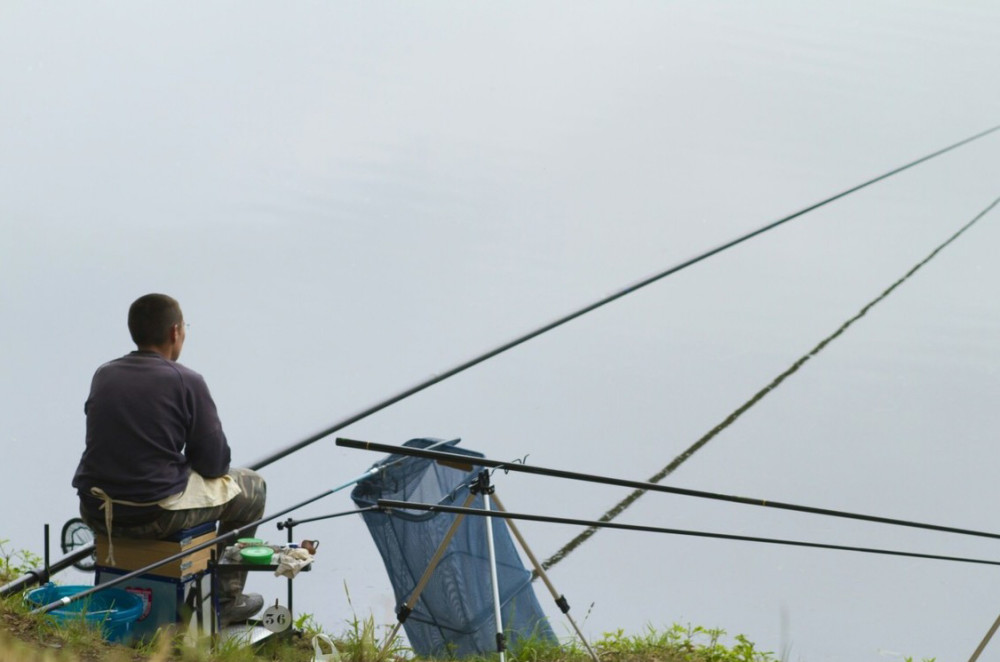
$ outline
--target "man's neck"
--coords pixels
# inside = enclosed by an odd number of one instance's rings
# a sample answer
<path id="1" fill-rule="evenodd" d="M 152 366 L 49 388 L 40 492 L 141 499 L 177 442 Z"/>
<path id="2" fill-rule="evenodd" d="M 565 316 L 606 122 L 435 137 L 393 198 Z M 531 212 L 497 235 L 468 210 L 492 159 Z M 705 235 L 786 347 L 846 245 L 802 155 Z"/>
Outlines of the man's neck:
<path id="1" fill-rule="evenodd" d="M 168 360 L 174 360 L 171 356 L 171 349 L 170 345 L 167 344 L 163 345 L 155 345 L 137 346 L 137 351 L 155 353 L 160 355 Z"/>

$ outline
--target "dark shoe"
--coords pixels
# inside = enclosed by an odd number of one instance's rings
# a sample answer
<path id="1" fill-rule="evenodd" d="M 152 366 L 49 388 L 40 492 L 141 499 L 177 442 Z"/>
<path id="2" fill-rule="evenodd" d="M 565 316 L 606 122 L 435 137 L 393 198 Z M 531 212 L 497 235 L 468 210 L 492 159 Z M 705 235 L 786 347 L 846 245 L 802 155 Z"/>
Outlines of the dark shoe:
<path id="1" fill-rule="evenodd" d="M 264 602 L 262 596 L 258 594 L 253 593 L 249 594 L 240 594 L 233 601 L 220 602 L 220 613 L 219 615 L 220 627 L 225 627 L 231 624 L 244 622 L 262 609 Z"/>

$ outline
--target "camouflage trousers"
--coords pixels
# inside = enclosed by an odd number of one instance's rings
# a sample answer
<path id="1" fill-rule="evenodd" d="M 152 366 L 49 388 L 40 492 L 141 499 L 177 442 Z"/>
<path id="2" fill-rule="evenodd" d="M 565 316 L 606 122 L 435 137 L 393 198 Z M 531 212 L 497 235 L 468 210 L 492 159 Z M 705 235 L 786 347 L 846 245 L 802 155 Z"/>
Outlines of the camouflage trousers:
<path id="1" fill-rule="evenodd" d="M 163 510 L 155 521 L 135 526 L 120 526 L 113 523 L 114 536 L 137 539 L 162 539 L 180 530 L 190 528 L 209 521 L 219 520 L 217 536 L 221 536 L 263 518 L 266 498 L 266 484 L 263 478 L 253 470 L 241 468 L 232 468 L 229 473 L 241 489 L 241 494 L 221 506 L 181 510 Z M 236 598 L 243 591 L 248 573 L 244 572 L 223 572 L 219 574 L 220 602 L 225 603 Z M 81 511 L 84 521 L 95 531 L 106 534 L 104 519 L 91 517 Z M 241 532 L 241 537 L 253 537 L 256 531 L 256 525 Z M 220 557 L 226 543 L 220 543 L 217 550 Z"/>

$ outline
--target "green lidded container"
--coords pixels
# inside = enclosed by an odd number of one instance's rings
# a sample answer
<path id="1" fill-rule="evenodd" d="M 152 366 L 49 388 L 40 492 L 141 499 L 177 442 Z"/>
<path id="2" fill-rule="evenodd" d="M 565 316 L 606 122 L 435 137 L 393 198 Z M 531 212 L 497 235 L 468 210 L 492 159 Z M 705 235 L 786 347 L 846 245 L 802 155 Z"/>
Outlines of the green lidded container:
<path id="1" fill-rule="evenodd" d="M 238 544 L 245 546 L 260 546 L 264 545 L 265 541 L 259 538 L 241 538 L 237 540 Z"/>
<path id="2" fill-rule="evenodd" d="M 241 556 L 244 562 L 252 564 L 266 565 L 270 563 L 273 555 L 273 550 L 269 547 L 257 546 L 247 547 L 241 550 Z"/>

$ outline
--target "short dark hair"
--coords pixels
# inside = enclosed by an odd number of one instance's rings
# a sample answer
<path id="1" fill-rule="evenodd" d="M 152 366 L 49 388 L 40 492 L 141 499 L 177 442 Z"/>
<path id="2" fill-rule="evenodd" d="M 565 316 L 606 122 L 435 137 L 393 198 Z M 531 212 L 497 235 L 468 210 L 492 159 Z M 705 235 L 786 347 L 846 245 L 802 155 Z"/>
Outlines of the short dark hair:
<path id="1" fill-rule="evenodd" d="M 183 318 L 179 303 L 173 298 L 163 294 L 152 293 L 140 297 L 131 304 L 128 315 L 128 327 L 132 338 L 137 346 L 163 345 L 168 339 L 171 326 L 182 323 Z"/>

